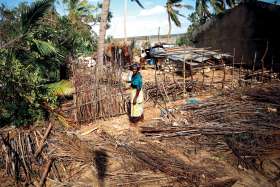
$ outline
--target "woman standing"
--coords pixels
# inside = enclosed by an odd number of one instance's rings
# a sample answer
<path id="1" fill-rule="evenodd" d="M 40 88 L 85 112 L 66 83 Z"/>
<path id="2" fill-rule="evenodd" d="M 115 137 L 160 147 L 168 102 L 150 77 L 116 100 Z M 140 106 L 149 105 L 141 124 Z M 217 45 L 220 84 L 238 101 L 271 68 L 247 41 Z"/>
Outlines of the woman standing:
<path id="1" fill-rule="evenodd" d="M 133 72 L 131 80 L 131 84 L 132 92 L 131 90 L 130 109 L 130 120 L 132 123 L 136 123 L 140 121 L 140 120 L 143 121 L 144 119 L 143 100 L 144 100 L 143 97 L 142 84 L 143 84 L 142 80 L 142 76 L 139 71 L 140 71 L 140 65 L 138 64 L 133 64 L 131 67 L 132 72 Z"/>

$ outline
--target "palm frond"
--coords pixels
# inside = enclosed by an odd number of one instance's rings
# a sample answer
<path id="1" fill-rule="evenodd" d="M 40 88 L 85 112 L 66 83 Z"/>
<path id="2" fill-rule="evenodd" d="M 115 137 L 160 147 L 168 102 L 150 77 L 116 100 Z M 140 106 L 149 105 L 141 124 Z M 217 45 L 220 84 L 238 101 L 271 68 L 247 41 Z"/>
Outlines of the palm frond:
<path id="1" fill-rule="evenodd" d="M 175 14 L 182 17 L 186 17 L 186 16 L 182 14 L 177 10 L 173 10 Z"/>
<path id="2" fill-rule="evenodd" d="M 140 2 L 139 0 L 131 0 L 132 2 L 135 1 L 138 5 L 139 6 L 144 9 L 144 7 Z"/>
<path id="3" fill-rule="evenodd" d="M 226 4 L 231 8 L 233 8 L 235 5 L 236 1 L 234 0 L 226 0 Z"/>
<path id="4" fill-rule="evenodd" d="M 31 6 L 27 7 L 22 11 L 21 16 L 21 21 L 22 29 L 23 33 L 25 33 L 33 27 L 47 12 L 54 2 L 54 0 L 41 0 L 39 1 L 33 2 Z"/>
<path id="5" fill-rule="evenodd" d="M 181 0 L 168 0 L 167 3 L 173 4 L 177 3 L 181 3 L 183 1 Z"/>
<path id="6" fill-rule="evenodd" d="M 172 11 L 170 15 L 171 20 L 174 22 L 177 27 L 181 27 L 181 23 L 178 18 L 177 13 L 176 15 L 175 11 Z"/>
<path id="7" fill-rule="evenodd" d="M 61 81 L 53 83 L 47 85 L 47 87 L 54 95 L 59 96 L 67 96 L 72 95 L 75 91 L 75 89 L 72 83 L 70 82 L 72 81 L 66 80 L 61 80 Z"/>
<path id="8" fill-rule="evenodd" d="M 208 15 L 206 16 L 210 15 L 210 13 L 208 9 L 207 0 L 197 0 L 196 3 L 196 10 L 199 16 L 202 17 L 205 15 Z"/>
<path id="9" fill-rule="evenodd" d="M 185 8 L 191 10 L 193 9 L 193 6 L 185 4 L 179 3 L 177 3 L 173 5 L 177 8 Z"/>
<path id="10" fill-rule="evenodd" d="M 225 8 L 224 1 L 222 0 L 210 0 L 210 3 L 214 9 L 216 14 L 218 14 L 222 12 L 222 10 L 223 12 Z"/>
<path id="11" fill-rule="evenodd" d="M 35 44 L 37 48 L 41 55 L 46 56 L 53 54 L 58 54 L 58 50 L 55 48 L 51 42 L 41 41 L 43 40 L 38 40 L 34 39 L 33 41 Z"/>

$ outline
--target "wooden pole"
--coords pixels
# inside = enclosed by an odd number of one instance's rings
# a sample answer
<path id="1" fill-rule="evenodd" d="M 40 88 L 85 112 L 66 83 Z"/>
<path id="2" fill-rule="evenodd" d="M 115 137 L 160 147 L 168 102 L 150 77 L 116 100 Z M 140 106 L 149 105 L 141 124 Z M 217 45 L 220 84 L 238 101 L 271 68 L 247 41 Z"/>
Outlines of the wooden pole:
<path id="1" fill-rule="evenodd" d="M 232 70 L 232 85 L 233 87 L 234 79 L 234 72 L 235 58 L 235 51 L 236 53 L 235 49 L 235 47 L 233 53 L 233 57 Z"/>
<path id="2" fill-rule="evenodd" d="M 183 94 L 185 97 L 186 91 L 186 73 L 185 75 L 186 71 L 186 66 L 185 68 L 186 64 L 185 65 L 186 61 L 186 47 L 184 44 L 184 53 L 183 68 L 183 81 L 184 85 L 183 90 Z"/>
<path id="3" fill-rule="evenodd" d="M 155 64 L 155 78 L 156 90 L 156 94 L 155 107 L 157 105 L 158 101 L 158 88 L 157 75 L 157 70 L 156 61 Z"/>
<path id="4" fill-rule="evenodd" d="M 255 70 L 256 58 L 257 58 L 257 54 L 255 51 L 254 56 L 253 64 L 252 69 L 251 75 L 252 74 L 253 75 Z M 251 84 L 252 86 L 253 77 L 252 75 L 251 78 Z"/>
<path id="5" fill-rule="evenodd" d="M 272 79 L 273 73 L 274 59 L 272 55 L 271 67 L 270 70 L 270 79 Z"/>
<path id="6" fill-rule="evenodd" d="M 242 55 L 241 60 L 239 70 L 239 81 L 240 83 L 241 75 L 241 71 L 243 63 L 243 57 Z"/>
<path id="7" fill-rule="evenodd" d="M 202 82 L 202 88 L 204 88 L 204 83 L 205 79 L 204 81 L 205 77 L 205 68 L 204 57 L 204 53 L 206 52 L 203 52 L 202 56 L 203 70 L 203 74 L 202 72 L 203 77 Z"/>
<path id="8" fill-rule="evenodd" d="M 203 74 L 202 87 L 204 88 L 205 75 L 204 65 L 203 68 Z"/>
<path id="9" fill-rule="evenodd" d="M 46 131 L 42 140 L 41 139 L 41 144 L 38 149 L 37 149 L 35 153 L 35 157 L 37 157 L 42 151 L 44 146 L 44 142 L 45 142 L 51 130 L 53 125 L 51 124 L 53 123 L 49 122 L 49 125 Z"/>
<path id="10" fill-rule="evenodd" d="M 214 77 L 215 69 L 214 67 L 212 73 L 211 86 L 213 85 Z"/>
<path id="11" fill-rule="evenodd" d="M 261 79 L 263 83 L 264 75 L 264 60 L 267 54 L 268 50 L 268 40 L 267 43 L 265 51 L 263 56 L 261 60 L 262 64 L 262 75 Z"/>
<path id="12" fill-rule="evenodd" d="M 48 161 L 45 168 L 40 180 L 39 186 L 42 187 L 44 186 L 46 179 L 51 168 L 52 164 L 54 160 L 54 158 L 50 158 L 50 160 L 48 160 Z"/>
<path id="13" fill-rule="evenodd" d="M 257 55 L 256 51 L 254 54 L 254 58 L 252 70 L 252 75 L 254 73 L 255 69 L 255 68 L 256 61 Z"/>
<path id="14" fill-rule="evenodd" d="M 160 27 L 158 27 L 158 42 L 160 42 Z"/>
<path id="15" fill-rule="evenodd" d="M 223 60 L 222 58 L 222 60 L 224 67 L 223 72 L 223 76 L 222 89 L 224 89 L 226 77 L 226 66 Z"/>

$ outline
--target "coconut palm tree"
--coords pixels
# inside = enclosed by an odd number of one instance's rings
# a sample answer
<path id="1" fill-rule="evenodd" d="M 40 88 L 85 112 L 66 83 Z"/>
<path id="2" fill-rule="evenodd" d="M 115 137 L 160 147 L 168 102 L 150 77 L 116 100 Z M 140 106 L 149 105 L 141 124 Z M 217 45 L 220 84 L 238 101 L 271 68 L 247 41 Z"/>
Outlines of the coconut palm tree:
<path id="1" fill-rule="evenodd" d="M 106 31 L 107 23 L 108 14 L 109 12 L 110 0 L 103 0 L 102 7 L 101 19 L 100 24 L 99 30 L 98 47 L 98 53 L 97 64 L 97 68 L 98 70 L 99 66 L 103 65 L 104 47 Z"/>
<path id="2" fill-rule="evenodd" d="M 166 7 L 165 5 L 167 11 L 168 17 L 169 28 L 168 33 L 168 40 L 169 42 L 172 27 L 171 25 L 171 21 L 173 21 L 176 26 L 179 27 L 181 26 L 181 23 L 178 17 L 178 16 L 185 17 L 182 13 L 181 15 L 180 13 L 178 9 L 179 9 L 182 8 L 192 9 L 192 6 L 188 5 L 182 3 L 182 0 L 167 0 L 166 5 Z M 177 9 L 175 8 L 179 8 Z"/>
<path id="3" fill-rule="evenodd" d="M 34 3 L 29 7 L 28 6 L 24 6 L 21 8 L 20 23 L 17 34 L 14 38 L 3 45 L 2 44 L 1 48 L 6 48 L 13 47 L 16 42 L 18 42 L 28 35 L 29 31 L 33 30 L 32 29 L 48 11 L 53 5 L 54 1 L 55 0 L 42 0 Z"/>
<path id="4" fill-rule="evenodd" d="M 237 4 L 236 0 L 196 0 L 196 11 L 201 18 L 206 19 L 210 17 L 212 15 L 209 9 L 209 4 L 214 10 L 214 14 L 218 14 L 224 11 L 227 7 L 232 8 L 237 5 Z"/>

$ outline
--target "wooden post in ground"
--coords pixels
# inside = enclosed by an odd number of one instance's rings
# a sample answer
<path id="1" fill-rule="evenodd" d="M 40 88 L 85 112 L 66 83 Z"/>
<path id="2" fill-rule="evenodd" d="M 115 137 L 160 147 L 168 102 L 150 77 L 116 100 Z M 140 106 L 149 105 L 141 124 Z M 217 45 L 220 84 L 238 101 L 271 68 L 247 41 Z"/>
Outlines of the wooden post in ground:
<path id="1" fill-rule="evenodd" d="M 239 85 L 240 83 L 241 77 L 241 73 L 243 62 L 243 57 L 242 55 L 241 60 L 239 70 Z"/>
<path id="2" fill-rule="evenodd" d="M 186 47 L 184 44 L 184 53 L 183 68 L 183 85 L 184 83 L 183 90 L 183 94 L 185 97 L 186 91 L 186 73 L 185 75 L 186 71 L 186 66 L 185 68 L 186 64 L 185 65 L 186 61 Z"/>
<path id="3" fill-rule="evenodd" d="M 155 78 L 156 90 L 156 94 L 155 107 L 157 105 L 158 101 L 158 91 L 159 87 L 158 89 L 157 75 L 157 70 L 156 61 L 155 64 Z"/>
<path id="4" fill-rule="evenodd" d="M 256 51 L 254 54 L 254 57 L 252 69 L 251 75 L 252 73 L 251 80 L 251 84 L 252 86 L 253 77 L 253 73 L 254 75 L 256 61 L 257 55 Z"/>
<path id="5" fill-rule="evenodd" d="M 268 50 L 268 40 L 267 43 L 265 51 L 263 56 L 261 60 L 262 64 L 262 75 L 261 79 L 263 83 L 264 75 L 264 60 L 267 54 Z"/>
<path id="6" fill-rule="evenodd" d="M 192 59 L 192 50 L 191 53 L 191 57 L 190 70 L 190 74 L 191 80 L 193 83 L 193 78 L 192 65 L 193 60 Z"/>
<path id="7" fill-rule="evenodd" d="M 224 62 L 223 59 L 221 59 L 224 67 L 223 72 L 223 76 L 222 89 L 224 89 L 226 77 L 226 67 Z"/>
<path id="8" fill-rule="evenodd" d="M 271 67 L 270 70 L 270 79 L 272 80 L 273 73 L 274 59 L 272 55 Z"/>
<path id="9" fill-rule="evenodd" d="M 233 56 L 232 69 L 232 86 L 234 86 L 234 72 L 235 58 L 235 52 L 236 52 L 234 47 Z"/>
<path id="10" fill-rule="evenodd" d="M 204 81 L 205 77 L 205 72 L 204 67 L 205 69 L 204 57 L 204 53 L 205 53 L 203 50 L 202 58 L 203 68 L 202 77 L 203 75 L 202 80 L 202 88 L 204 88 L 204 83 L 205 79 Z"/>
<path id="11" fill-rule="evenodd" d="M 160 27 L 158 27 L 158 42 L 160 42 Z"/>
<path id="12" fill-rule="evenodd" d="M 204 88 L 205 74 L 204 66 L 205 67 L 203 64 L 203 74 L 202 72 L 203 76 L 202 83 L 202 88 Z"/>
<path id="13" fill-rule="evenodd" d="M 212 71 L 212 74 L 211 85 L 212 87 L 214 79 L 215 67 L 214 67 Z"/>

